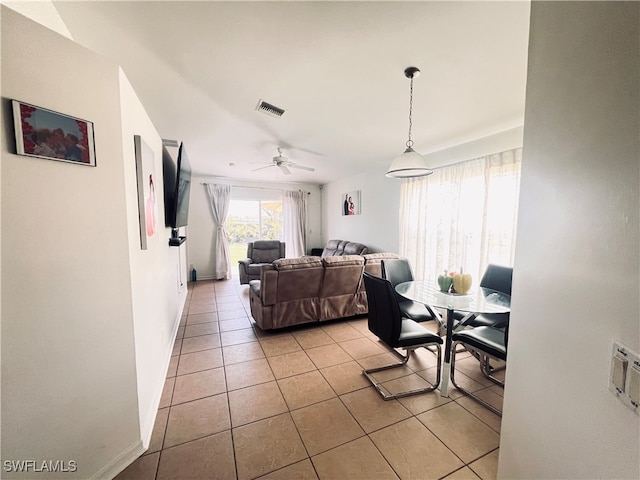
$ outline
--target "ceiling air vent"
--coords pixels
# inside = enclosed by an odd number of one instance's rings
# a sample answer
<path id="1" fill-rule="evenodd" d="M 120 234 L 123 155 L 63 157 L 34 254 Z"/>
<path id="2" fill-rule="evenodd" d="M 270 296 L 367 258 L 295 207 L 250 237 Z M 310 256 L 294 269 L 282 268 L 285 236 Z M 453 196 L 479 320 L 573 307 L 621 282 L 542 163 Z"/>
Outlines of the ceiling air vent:
<path id="1" fill-rule="evenodd" d="M 262 100 L 259 100 L 256 110 L 257 110 L 275 117 L 280 117 L 284 114 L 285 110 L 268 103 Z"/>

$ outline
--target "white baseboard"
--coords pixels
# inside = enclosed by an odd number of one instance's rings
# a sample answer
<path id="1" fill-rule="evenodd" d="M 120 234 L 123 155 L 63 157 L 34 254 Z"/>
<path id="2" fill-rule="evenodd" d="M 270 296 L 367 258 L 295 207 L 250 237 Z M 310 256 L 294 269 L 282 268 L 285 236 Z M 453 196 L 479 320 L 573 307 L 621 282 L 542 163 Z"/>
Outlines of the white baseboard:
<path id="1" fill-rule="evenodd" d="M 156 388 L 150 408 L 146 412 L 144 425 L 148 427 L 143 431 L 141 431 L 141 438 L 144 449 L 148 449 L 153 431 L 158 410 L 160 403 L 169 366 L 180 323 L 187 297 L 186 287 L 181 296 L 181 307 L 179 308 L 177 317 L 174 321 L 172 332 L 169 337 L 172 340 L 168 343 L 164 358 L 164 363 L 163 368 L 159 371 L 163 372 Z"/>
<path id="2" fill-rule="evenodd" d="M 113 478 L 126 468 L 141 455 L 143 454 L 146 449 L 142 446 L 142 441 L 138 441 L 128 448 L 106 465 L 90 477 L 90 480 L 99 480 L 108 478 L 109 479 Z"/>
<path id="3" fill-rule="evenodd" d="M 167 373 L 180 322 L 186 301 L 187 296 L 185 289 L 181 299 L 182 305 L 174 322 L 174 326 L 170 337 L 172 340 L 168 345 L 165 355 L 164 368 L 161 370 L 164 374 L 159 382 L 150 407 L 147 411 L 145 417 L 145 422 L 141 425 L 146 425 L 145 431 L 140 432 L 141 438 L 108 464 L 91 476 L 91 480 L 96 479 L 113 478 L 126 468 L 145 452 L 149 447 L 150 442 L 154 427 Z"/>

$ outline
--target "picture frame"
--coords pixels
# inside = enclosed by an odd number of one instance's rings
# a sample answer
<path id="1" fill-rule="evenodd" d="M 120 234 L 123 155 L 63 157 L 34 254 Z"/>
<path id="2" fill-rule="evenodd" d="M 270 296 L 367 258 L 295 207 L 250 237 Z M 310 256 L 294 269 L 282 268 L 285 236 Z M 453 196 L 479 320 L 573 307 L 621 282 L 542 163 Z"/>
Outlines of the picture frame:
<path id="1" fill-rule="evenodd" d="M 359 190 L 342 193 L 341 199 L 341 210 L 343 216 L 358 215 L 361 213 L 361 195 Z"/>
<path id="2" fill-rule="evenodd" d="M 16 154 L 21 155 L 75 164 L 95 167 L 96 163 L 93 122 L 74 117 L 20 101 L 12 99 L 12 105 L 16 143 Z"/>
<path id="3" fill-rule="evenodd" d="M 136 168 L 137 187 L 139 218 L 140 239 L 141 249 L 145 251 L 148 247 L 148 239 L 154 236 L 157 226 L 157 203 L 155 193 L 155 157 L 153 152 L 150 148 L 139 135 L 134 135 L 135 158 Z"/>

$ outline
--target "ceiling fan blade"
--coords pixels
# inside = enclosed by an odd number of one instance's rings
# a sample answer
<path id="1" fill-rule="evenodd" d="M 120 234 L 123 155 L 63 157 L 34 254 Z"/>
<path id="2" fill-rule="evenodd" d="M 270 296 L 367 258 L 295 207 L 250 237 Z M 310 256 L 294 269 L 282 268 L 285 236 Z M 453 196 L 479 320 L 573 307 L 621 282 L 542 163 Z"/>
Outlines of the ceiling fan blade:
<path id="1" fill-rule="evenodd" d="M 253 172 L 264 169 L 275 166 L 272 163 L 271 165 L 267 165 L 253 170 L 251 171 L 255 171 Z"/>
<path id="2" fill-rule="evenodd" d="M 303 166 L 291 163 L 289 163 L 288 166 L 292 168 L 295 168 L 310 171 L 315 171 L 315 168 Z"/>
<path id="3" fill-rule="evenodd" d="M 285 175 L 290 175 L 291 173 L 292 172 L 288 169 L 286 165 L 282 164 L 283 165 L 279 165 L 280 169 L 282 170 Z"/>

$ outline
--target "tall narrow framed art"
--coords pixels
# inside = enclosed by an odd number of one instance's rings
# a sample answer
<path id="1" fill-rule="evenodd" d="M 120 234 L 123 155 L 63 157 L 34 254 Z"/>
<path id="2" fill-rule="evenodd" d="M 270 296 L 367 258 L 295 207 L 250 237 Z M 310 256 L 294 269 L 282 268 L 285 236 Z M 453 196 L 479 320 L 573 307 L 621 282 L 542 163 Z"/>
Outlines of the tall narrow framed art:
<path id="1" fill-rule="evenodd" d="M 155 193 L 155 160 L 153 152 L 150 148 L 139 135 L 134 135 L 137 185 L 140 237 L 141 249 L 145 251 L 148 247 L 148 239 L 154 235 L 156 229 L 157 209 L 157 205 Z"/>

